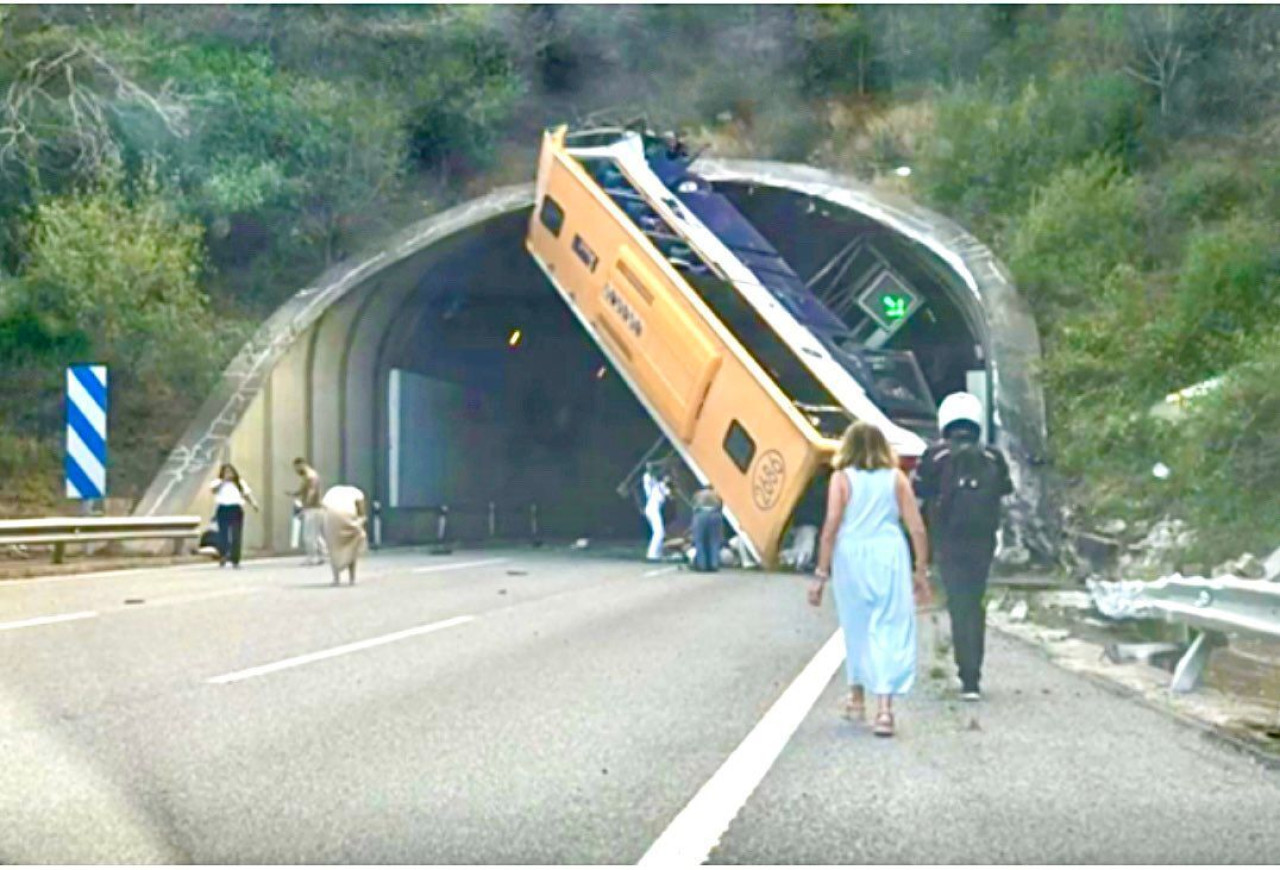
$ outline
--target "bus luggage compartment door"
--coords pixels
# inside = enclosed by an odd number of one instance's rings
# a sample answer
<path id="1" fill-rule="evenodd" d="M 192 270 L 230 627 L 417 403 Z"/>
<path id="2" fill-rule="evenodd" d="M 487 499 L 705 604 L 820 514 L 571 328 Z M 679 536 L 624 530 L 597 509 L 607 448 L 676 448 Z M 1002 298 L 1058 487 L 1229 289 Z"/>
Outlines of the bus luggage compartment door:
<path id="1" fill-rule="evenodd" d="M 708 335 L 709 327 L 700 323 L 692 312 L 684 309 L 679 292 L 667 278 L 658 275 L 624 244 L 602 290 L 597 326 L 607 341 L 614 345 L 647 400 L 677 436 L 686 443 L 692 439 L 699 411 L 723 359 Z"/>

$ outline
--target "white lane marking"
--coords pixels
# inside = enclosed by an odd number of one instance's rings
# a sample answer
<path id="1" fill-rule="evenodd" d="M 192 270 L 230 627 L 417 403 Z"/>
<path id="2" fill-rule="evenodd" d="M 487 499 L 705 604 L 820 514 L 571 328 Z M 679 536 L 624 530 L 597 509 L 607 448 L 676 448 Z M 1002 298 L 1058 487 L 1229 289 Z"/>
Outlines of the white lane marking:
<path id="1" fill-rule="evenodd" d="M 844 659 L 844 647 L 842 633 L 837 630 L 778 699 L 754 728 L 640 859 L 638 867 L 692 867 L 706 862 L 741 809 L 762 780 L 823 691 Z"/>
<path id="2" fill-rule="evenodd" d="M 211 684 L 226 684 L 259 676 L 350 653 L 359 651 L 464 624 L 476 618 L 469 615 L 454 618 L 317 652 L 291 658 L 266 665 L 251 668 L 214 677 L 206 681 Z"/>
<path id="3" fill-rule="evenodd" d="M 410 571 L 415 574 L 429 573 L 461 569 L 473 567 L 478 567 L 503 563 L 511 561 L 505 558 L 460 563 L 455 563 L 416 568 Z"/>
<path id="4" fill-rule="evenodd" d="M 672 567 L 652 570 L 643 574 L 643 577 L 654 577 L 675 572 L 679 570 L 678 566 Z"/>
<path id="5" fill-rule="evenodd" d="M 0 623 L 0 631 L 38 626 L 97 617 L 99 613 L 95 611 L 84 611 L 65 614 L 41 617 L 4 623 Z"/>

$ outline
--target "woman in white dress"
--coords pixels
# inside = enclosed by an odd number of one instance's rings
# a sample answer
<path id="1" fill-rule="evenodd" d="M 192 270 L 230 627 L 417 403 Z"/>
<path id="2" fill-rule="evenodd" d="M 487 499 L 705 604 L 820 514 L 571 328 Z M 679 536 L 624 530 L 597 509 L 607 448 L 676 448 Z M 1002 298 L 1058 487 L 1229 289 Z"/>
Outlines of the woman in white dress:
<path id="1" fill-rule="evenodd" d="M 869 423 L 855 422 L 847 431 L 832 464 L 835 470 L 830 483 L 826 520 L 821 534 L 818 563 L 809 596 L 810 604 L 820 605 L 826 580 L 831 579 L 846 650 L 846 674 L 850 692 L 846 713 L 859 721 L 865 716 L 865 692 L 876 695 L 878 704 L 874 733 L 887 738 L 894 734 L 893 697 L 909 692 L 915 682 L 917 662 L 916 606 L 926 604 L 932 596 L 927 580 L 928 544 L 925 527 L 912 489 L 882 431 Z M 915 571 L 902 527 L 905 521 L 915 556 Z"/>

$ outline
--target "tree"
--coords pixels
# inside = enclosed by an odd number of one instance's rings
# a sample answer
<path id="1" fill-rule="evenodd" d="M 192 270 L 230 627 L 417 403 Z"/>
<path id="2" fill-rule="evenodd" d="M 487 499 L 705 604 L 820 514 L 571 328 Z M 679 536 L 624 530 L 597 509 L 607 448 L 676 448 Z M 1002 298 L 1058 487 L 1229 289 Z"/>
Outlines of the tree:
<path id="1" fill-rule="evenodd" d="M 23 38 L 21 45 L 10 49 L 15 70 L 0 106 L 0 175 L 24 175 L 39 188 L 41 171 L 52 166 L 81 177 L 92 177 L 108 161 L 120 159 L 115 127 L 127 113 L 141 111 L 152 117 L 173 137 L 184 138 L 188 132 L 189 106 L 174 94 L 168 84 L 150 90 L 109 57 L 95 43 L 61 28 Z"/>
<path id="2" fill-rule="evenodd" d="M 199 286 L 203 261 L 203 228 L 181 217 L 153 173 L 146 174 L 129 190 L 118 167 L 106 166 L 95 183 L 82 192 L 46 200 L 38 205 L 31 220 L 29 262 L 20 277 L 26 306 L 39 313 L 50 334 L 85 333 L 92 352 L 129 368 L 143 377 L 167 378 L 173 372 L 196 375 L 210 357 L 207 300 Z"/>
<path id="3" fill-rule="evenodd" d="M 1193 13 L 1189 7 L 1162 5 L 1135 7 L 1127 12 L 1131 39 L 1134 46 L 1134 56 L 1123 67 L 1126 74 L 1156 89 L 1159 96 L 1160 115 L 1168 115 L 1170 94 L 1184 68 L 1194 58 L 1188 44 L 1188 34 Z"/>

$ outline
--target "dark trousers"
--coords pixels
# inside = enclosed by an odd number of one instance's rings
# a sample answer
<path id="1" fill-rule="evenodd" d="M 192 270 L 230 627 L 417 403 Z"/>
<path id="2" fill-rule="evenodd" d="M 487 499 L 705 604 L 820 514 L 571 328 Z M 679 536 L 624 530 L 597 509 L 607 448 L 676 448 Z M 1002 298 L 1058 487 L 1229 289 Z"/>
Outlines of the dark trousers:
<path id="1" fill-rule="evenodd" d="M 229 560 L 235 565 L 239 565 L 241 558 L 244 515 L 243 507 L 236 505 L 222 505 L 217 508 L 216 517 L 218 529 L 218 549 L 220 556 L 220 562 L 224 564 Z"/>
<path id="2" fill-rule="evenodd" d="M 701 508 L 694 511 L 691 529 L 695 552 L 693 569 L 699 571 L 717 571 L 720 564 L 720 551 L 722 544 L 722 534 L 723 516 L 720 510 Z"/>
<path id="3" fill-rule="evenodd" d="M 951 633 L 955 660 L 963 689 L 976 691 L 979 687 L 985 648 L 985 613 L 983 605 L 994 548 L 994 542 L 978 541 L 950 542 L 941 539 L 937 544 L 937 559 L 944 587 L 951 624 Z"/>

